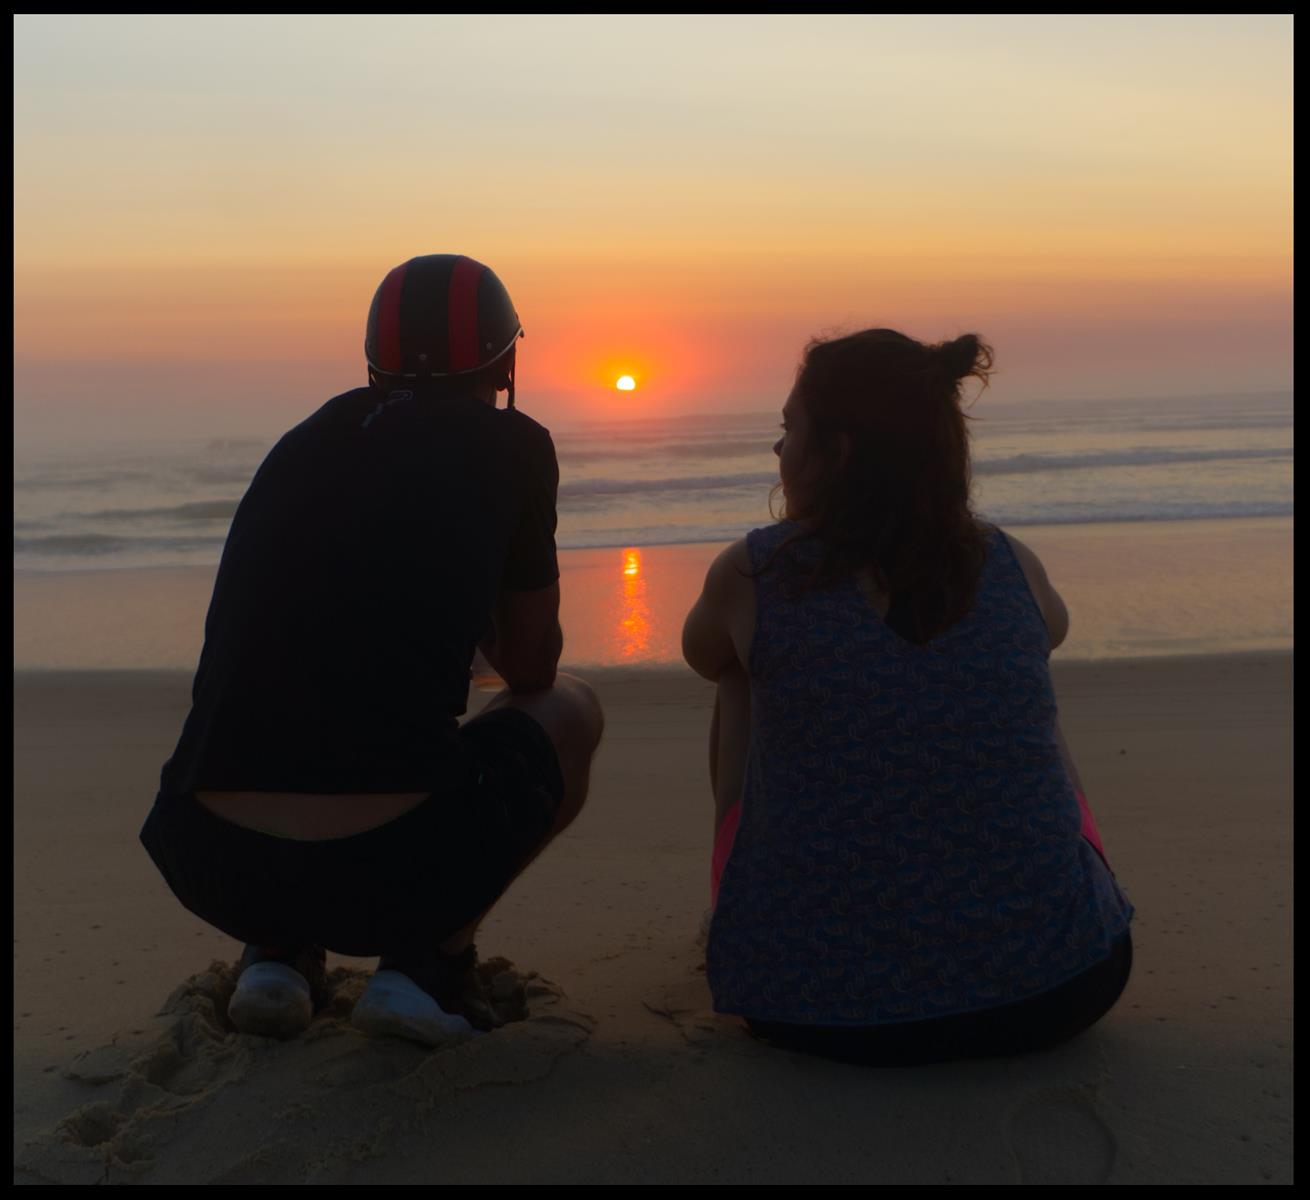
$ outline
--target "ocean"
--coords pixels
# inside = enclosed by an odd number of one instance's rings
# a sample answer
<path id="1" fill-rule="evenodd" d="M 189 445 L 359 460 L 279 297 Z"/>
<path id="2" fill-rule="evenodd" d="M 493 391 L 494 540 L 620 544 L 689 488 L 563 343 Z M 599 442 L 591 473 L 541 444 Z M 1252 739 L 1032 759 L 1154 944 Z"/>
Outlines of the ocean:
<path id="1" fill-rule="evenodd" d="M 1291 395 L 990 406 L 985 395 L 973 408 L 974 501 L 982 516 L 1004 526 L 1289 516 L 1293 510 L 1293 428 Z M 224 438 L 137 449 L 120 447 L 73 454 L 47 453 L 15 462 L 14 569 L 42 571 L 216 565 L 236 505 L 275 438 Z M 558 546 L 563 549 L 725 542 L 770 521 L 769 493 L 778 476 L 772 445 L 778 435 L 778 414 L 765 412 L 561 426 L 553 430 L 560 466 Z"/>
<path id="2" fill-rule="evenodd" d="M 975 508 L 982 516 L 1016 533 L 1038 552 L 1070 608 L 1074 625 L 1062 657 L 1103 658 L 1290 648 L 1292 637 L 1293 420 L 1290 394 L 1087 402 L 992 404 L 985 393 L 972 411 Z M 96 450 L 15 457 L 15 667 L 192 668 L 200 649 L 204 614 L 228 526 L 245 488 L 276 437 L 226 438 L 148 447 L 106 446 Z M 566 665 L 662 665 L 680 662 L 680 625 L 719 546 L 770 520 L 770 492 L 777 479 L 778 413 L 765 412 L 556 426 L 552 429 L 560 464 L 559 521 Z"/>

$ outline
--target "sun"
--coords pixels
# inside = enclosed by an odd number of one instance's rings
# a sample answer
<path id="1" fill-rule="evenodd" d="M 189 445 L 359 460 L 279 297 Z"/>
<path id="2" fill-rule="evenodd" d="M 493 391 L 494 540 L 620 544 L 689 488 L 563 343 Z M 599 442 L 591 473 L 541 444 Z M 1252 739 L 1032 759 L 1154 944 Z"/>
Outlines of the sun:
<path id="1" fill-rule="evenodd" d="M 625 374 L 618 378 L 614 386 L 619 390 L 624 391 L 633 391 L 636 387 L 636 383 L 633 377 Z"/>

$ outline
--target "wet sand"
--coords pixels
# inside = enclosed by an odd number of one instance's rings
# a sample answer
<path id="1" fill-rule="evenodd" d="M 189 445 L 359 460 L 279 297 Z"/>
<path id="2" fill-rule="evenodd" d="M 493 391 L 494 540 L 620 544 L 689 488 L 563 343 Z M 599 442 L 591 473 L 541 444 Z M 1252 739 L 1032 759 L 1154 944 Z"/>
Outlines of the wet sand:
<path id="1" fill-rule="evenodd" d="M 1293 645 L 1292 522 L 1291 517 L 1016 527 L 1013 532 L 1040 555 L 1051 579 L 1069 602 L 1073 619 L 1069 637 L 1057 654 L 1061 661 L 1289 650 Z M 17 669 L 194 669 L 203 641 L 203 623 L 214 585 L 216 567 L 169 567 L 42 573 L 16 570 L 14 650 Z M 681 666 L 681 624 L 723 543 L 561 550 L 561 614 L 568 662 L 611 666 Z"/>
<path id="2" fill-rule="evenodd" d="M 300 1041 L 283 1044 L 230 1033 L 221 1016 L 238 947 L 178 906 L 135 839 L 188 706 L 189 672 L 56 672 L 15 674 L 15 1178 L 16 1182 L 625 1183 L 1292 1183 L 1291 654 L 1056 664 L 1062 719 L 1114 868 L 1136 907 L 1134 976 L 1116 1010 L 1084 1037 L 1040 1056 L 873 1072 L 769 1049 L 711 1010 L 696 933 L 707 902 L 712 813 L 705 762 L 712 688 L 683 669 L 591 671 L 609 717 L 587 811 L 514 886 L 481 929 L 482 956 L 505 956 L 521 978 L 530 1015 L 485 1038 L 438 1050 L 354 1034 L 345 1018 L 372 962 L 330 956 L 339 998 Z"/>

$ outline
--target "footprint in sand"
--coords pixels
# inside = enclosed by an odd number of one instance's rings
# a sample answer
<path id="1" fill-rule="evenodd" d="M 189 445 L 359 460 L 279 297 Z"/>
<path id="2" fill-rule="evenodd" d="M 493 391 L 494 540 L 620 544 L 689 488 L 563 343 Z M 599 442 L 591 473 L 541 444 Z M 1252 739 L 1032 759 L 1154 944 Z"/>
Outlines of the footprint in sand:
<path id="1" fill-rule="evenodd" d="M 114 1111 L 109 1104 L 101 1102 L 89 1105 L 75 1111 L 61 1121 L 59 1127 L 60 1132 L 69 1143 L 85 1147 L 100 1147 L 115 1137 L 122 1122 L 122 1117 Z"/>
<path id="2" fill-rule="evenodd" d="M 1009 1116 L 1008 1139 L 1019 1165 L 1022 1184 L 1078 1185 L 1107 1183 L 1114 1165 L 1117 1151 L 1116 1139 L 1099 1115 L 1093 1102 L 1084 1092 L 1074 1089 L 1054 1089 L 1028 1093 Z"/>
<path id="3" fill-rule="evenodd" d="M 59 1128 L 65 1141 L 72 1146 L 98 1150 L 113 1144 L 115 1157 L 125 1165 L 149 1163 L 153 1157 L 150 1151 L 129 1135 L 125 1136 L 122 1128 L 127 1120 L 123 1115 L 114 1111 L 109 1104 L 101 1102 L 76 1110 L 61 1122 Z"/>

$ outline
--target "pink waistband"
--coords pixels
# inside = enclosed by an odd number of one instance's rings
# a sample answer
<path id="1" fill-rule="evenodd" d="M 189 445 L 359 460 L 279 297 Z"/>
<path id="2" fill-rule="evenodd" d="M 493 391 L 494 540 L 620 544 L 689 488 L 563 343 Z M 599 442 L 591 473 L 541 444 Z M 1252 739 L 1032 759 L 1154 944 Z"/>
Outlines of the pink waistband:
<path id="1" fill-rule="evenodd" d="M 1108 865 L 1101 839 L 1085 797 L 1080 791 L 1075 791 L 1082 816 L 1082 836 L 1095 848 L 1102 859 Z"/>

